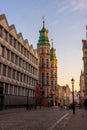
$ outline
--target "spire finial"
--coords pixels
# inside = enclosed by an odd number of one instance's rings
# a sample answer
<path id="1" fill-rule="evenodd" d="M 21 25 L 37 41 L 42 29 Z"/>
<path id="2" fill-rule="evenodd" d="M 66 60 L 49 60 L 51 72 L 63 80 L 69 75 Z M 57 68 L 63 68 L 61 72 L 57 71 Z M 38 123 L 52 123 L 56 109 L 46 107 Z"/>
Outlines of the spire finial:
<path id="1" fill-rule="evenodd" d="M 45 25 L 44 16 L 42 16 L 43 24 L 43 28 L 45 28 Z"/>
<path id="2" fill-rule="evenodd" d="M 53 47 L 53 39 L 51 39 L 52 43 L 52 49 Z"/>

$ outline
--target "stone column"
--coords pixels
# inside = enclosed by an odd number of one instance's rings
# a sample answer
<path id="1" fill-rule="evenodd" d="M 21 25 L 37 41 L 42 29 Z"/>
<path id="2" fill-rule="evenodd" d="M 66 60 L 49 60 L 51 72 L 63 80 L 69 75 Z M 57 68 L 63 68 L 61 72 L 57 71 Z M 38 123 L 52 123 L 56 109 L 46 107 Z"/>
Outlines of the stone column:
<path id="1" fill-rule="evenodd" d="M 0 57 L 2 54 L 2 48 L 0 43 Z"/>
<path id="2" fill-rule="evenodd" d="M 3 83 L 3 94 L 5 94 L 5 83 Z"/>
<path id="3" fill-rule="evenodd" d="M 4 28 L 2 28 L 2 37 L 4 40 Z"/>
<path id="4" fill-rule="evenodd" d="M 8 95 L 10 95 L 10 84 L 8 84 Z"/>
<path id="5" fill-rule="evenodd" d="M 3 75 L 3 64 L 1 64 L 1 75 Z"/>

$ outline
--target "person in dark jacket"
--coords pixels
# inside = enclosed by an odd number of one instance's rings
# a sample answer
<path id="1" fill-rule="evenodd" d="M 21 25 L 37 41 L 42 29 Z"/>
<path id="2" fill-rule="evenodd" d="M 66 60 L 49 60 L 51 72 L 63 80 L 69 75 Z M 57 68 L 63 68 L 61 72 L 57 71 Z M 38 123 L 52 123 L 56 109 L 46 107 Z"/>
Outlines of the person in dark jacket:
<path id="1" fill-rule="evenodd" d="M 85 111 L 87 108 L 87 99 L 85 99 L 84 103 Z"/>

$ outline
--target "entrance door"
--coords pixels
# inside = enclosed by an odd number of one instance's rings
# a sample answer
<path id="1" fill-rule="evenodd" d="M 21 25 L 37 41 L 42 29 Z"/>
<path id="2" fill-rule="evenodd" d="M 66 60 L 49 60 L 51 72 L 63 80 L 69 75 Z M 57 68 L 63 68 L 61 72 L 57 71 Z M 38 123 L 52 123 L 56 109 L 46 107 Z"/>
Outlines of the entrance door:
<path id="1" fill-rule="evenodd" d="M 4 101 L 3 98 L 4 100 L 3 96 L 0 96 L 0 110 L 3 110 L 4 102 Z"/>

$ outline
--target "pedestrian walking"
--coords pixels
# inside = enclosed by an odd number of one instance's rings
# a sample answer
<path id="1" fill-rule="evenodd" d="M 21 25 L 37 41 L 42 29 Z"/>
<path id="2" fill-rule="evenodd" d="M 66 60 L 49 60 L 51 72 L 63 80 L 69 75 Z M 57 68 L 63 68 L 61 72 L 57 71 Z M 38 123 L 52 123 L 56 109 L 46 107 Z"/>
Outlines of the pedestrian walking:
<path id="1" fill-rule="evenodd" d="M 87 110 L 87 99 L 85 99 L 84 104 L 85 110 Z"/>

